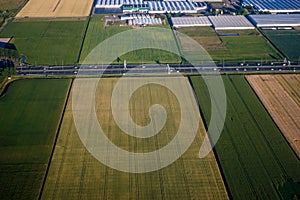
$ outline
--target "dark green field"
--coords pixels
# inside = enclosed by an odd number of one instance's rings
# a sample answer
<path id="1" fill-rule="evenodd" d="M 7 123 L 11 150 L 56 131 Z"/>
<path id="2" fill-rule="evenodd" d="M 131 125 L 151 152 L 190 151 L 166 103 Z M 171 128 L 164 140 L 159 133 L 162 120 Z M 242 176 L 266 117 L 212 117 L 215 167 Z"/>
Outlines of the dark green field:
<path id="1" fill-rule="evenodd" d="M 24 54 L 27 58 L 26 62 L 35 65 L 70 65 L 75 63 L 77 59 L 79 52 L 80 46 L 82 42 L 84 32 L 86 24 L 86 20 L 70 21 L 51 21 L 47 20 L 39 21 L 33 21 L 26 20 L 22 21 L 16 21 L 8 25 L 4 31 L 0 33 L 0 37 L 14 37 L 12 41 L 16 46 L 20 54 Z"/>
<path id="2" fill-rule="evenodd" d="M 273 44 L 279 49 L 280 49 L 287 58 L 293 61 L 300 61 L 300 46 L 299 48 L 300 40 L 300 29 L 296 30 L 265 30 L 263 31 L 264 33 Z"/>
<path id="3" fill-rule="evenodd" d="M 0 199 L 37 199 L 48 163 L 63 106 L 70 83 L 70 80 L 64 79 L 27 79 L 25 80 L 19 80 L 12 83 L 4 95 L 0 97 L 0 152 Z"/>
<path id="4" fill-rule="evenodd" d="M 281 59 L 280 55 L 273 49 L 259 33 L 255 30 L 240 30 L 222 31 L 218 31 L 218 33 L 238 33 L 240 36 L 220 36 L 210 27 L 190 27 L 188 28 L 179 28 L 178 31 L 187 35 L 191 37 L 195 40 L 201 45 L 205 48 L 215 62 L 223 63 L 223 61 L 228 62 L 248 62 L 275 61 Z"/>
<path id="5" fill-rule="evenodd" d="M 265 109 L 242 75 L 227 75 L 222 77 L 225 85 L 227 96 L 227 114 L 224 128 L 221 136 L 215 148 L 216 155 L 219 161 L 221 169 L 223 173 L 231 195 L 235 199 L 295 199 L 300 197 L 300 162 L 291 149 Z M 199 102 L 207 125 L 210 118 L 210 98 L 202 78 L 197 76 L 192 76 L 191 81 L 198 97 Z"/>
<path id="6" fill-rule="evenodd" d="M 118 33 L 133 29 L 129 26 L 120 26 L 116 25 L 104 27 L 105 21 L 105 15 L 96 15 L 98 16 L 93 16 L 90 22 L 80 59 L 80 63 L 82 63 L 88 54 L 99 44 L 106 39 Z M 164 51 L 156 49 L 142 49 L 142 50 L 130 52 L 124 55 L 120 55 L 120 64 L 125 60 L 129 63 L 133 64 L 158 63 L 180 63 L 180 57 L 171 53 Z M 149 45 L 150 47 L 153 40 L 158 40 L 165 45 L 169 45 L 170 43 L 174 43 L 174 38 L 171 31 L 169 35 L 164 34 L 160 38 L 156 38 L 149 36 Z M 120 41 L 119 45 L 120 49 L 124 49 L 126 46 L 126 41 Z M 101 60 L 94 59 L 87 64 L 101 64 Z M 107 47 L 107 51 L 110 51 L 109 47 Z M 115 65 L 119 62 L 115 61 Z M 160 28 L 167 28 L 164 26 Z"/>

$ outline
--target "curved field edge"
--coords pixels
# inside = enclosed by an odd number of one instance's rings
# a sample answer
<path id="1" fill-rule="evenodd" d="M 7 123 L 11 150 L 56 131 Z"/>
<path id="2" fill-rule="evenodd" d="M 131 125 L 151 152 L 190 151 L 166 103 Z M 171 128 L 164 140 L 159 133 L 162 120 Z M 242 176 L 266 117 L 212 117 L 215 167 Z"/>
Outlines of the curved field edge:
<path id="1" fill-rule="evenodd" d="M 300 75 L 251 75 L 245 77 L 262 102 L 281 131 L 299 158 L 300 158 L 300 99 Z"/>
<path id="2" fill-rule="evenodd" d="M 10 84 L 6 93 L 0 99 L 0 120 L 2 125 L 0 127 L 0 138 L 1 136 L 0 147 L 1 152 L 0 159 L 0 199 L 37 199 L 43 182 L 51 151 L 52 151 L 54 139 L 58 128 L 58 123 L 61 117 L 61 114 L 66 98 L 67 91 L 70 85 L 70 80 L 64 79 L 26 79 L 14 81 Z"/>
<path id="3" fill-rule="evenodd" d="M 228 186 L 229 192 L 233 199 L 284 199 L 299 198 L 300 178 L 300 162 L 289 146 L 255 94 L 245 79 L 243 75 L 224 75 L 223 79 L 227 95 L 227 114 L 224 128 L 220 138 L 215 148 L 216 156 L 219 162 L 222 173 Z M 209 78 L 209 76 L 190 76 L 191 83 L 195 89 L 206 124 L 209 124 L 210 114 L 210 98 L 205 84 L 202 78 Z"/>
<path id="4" fill-rule="evenodd" d="M 73 120 L 72 109 L 72 101 L 70 97 L 50 168 L 42 198 L 43 199 L 53 198 L 74 199 L 74 198 L 105 199 L 177 199 L 229 199 L 214 156 L 212 152 L 204 159 L 198 159 L 199 148 L 205 135 L 205 129 L 201 122 L 196 138 L 188 150 L 179 159 L 169 166 L 158 171 L 141 174 L 125 173 L 107 167 L 98 161 L 86 150 L 78 136 Z M 142 141 L 123 133 L 116 125 L 112 117 L 111 111 L 109 106 L 112 90 L 118 78 L 103 78 L 98 86 L 96 98 L 98 100 L 96 107 L 98 119 L 104 131 L 109 139 L 126 150 L 142 152 L 156 149 L 170 140 L 173 136 L 174 128 L 178 122 L 178 105 L 173 99 L 172 95 L 159 87 L 148 86 L 139 90 L 133 97 L 130 104 L 131 115 L 140 123 L 143 124 L 147 121 L 147 116 L 144 116 L 146 110 L 145 106 L 157 101 L 162 101 L 171 120 L 166 123 L 167 128 L 163 134 L 160 133 L 153 137 Z M 178 80 L 173 80 L 167 77 L 165 81 L 173 81 L 180 88 L 186 88 L 181 85 L 190 85 L 186 79 Z M 130 84 L 136 84 L 129 77 Z M 188 98 L 194 98 L 192 92 Z M 198 108 L 194 110 L 198 113 Z"/>

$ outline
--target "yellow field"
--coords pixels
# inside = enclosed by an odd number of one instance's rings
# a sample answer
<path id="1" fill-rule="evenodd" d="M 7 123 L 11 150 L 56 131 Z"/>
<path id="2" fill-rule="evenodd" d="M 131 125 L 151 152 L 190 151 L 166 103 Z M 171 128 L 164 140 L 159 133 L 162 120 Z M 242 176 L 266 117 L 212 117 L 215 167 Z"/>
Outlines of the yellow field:
<path id="1" fill-rule="evenodd" d="M 141 174 L 121 172 L 108 167 L 96 160 L 86 149 L 83 145 L 78 135 L 74 124 L 72 112 L 72 97 L 67 106 L 62 125 L 44 190 L 42 195 L 42 199 L 228 199 L 227 193 L 215 158 L 212 151 L 205 158 L 199 159 L 199 149 L 203 141 L 205 134 L 205 130 L 202 121 L 199 123 L 197 135 L 189 148 L 180 158 L 170 165 L 160 170 Z M 150 84 L 141 87 L 135 92 L 130 100 L 129 106 L 133 120 L 138 124 L 144 126 L 149 123 L 148 108 L 152 105 L 158 103 L 164 107 L 168 117 L 165 126 L 157 135 L 145 139 L 132 137 L 124 133 L 117 125 L 112 115 L 111 102 L 112 90 L 115 86 L 118 79 L 114 78 L 102 79 L 97 89 L 95 108 L 99 122 L 106 135 L 113 143 L 127 151 L 134 152 L 147 152 L 154 151 L 168 144 L 176 134 L 180 121 L 180 106 L 175 95 L 166 88 L 160 85 Z M 195 101 L 187 78 L 169 78 L 163 77 L 162 80 L 169 84 L 174 84 L 177 89 L 182 91 L 187 102 Z M 194 115 L 200 117 L 198 107 L 194 108 L 187 118 L 192 121 Z M 132 86 L 138 83 L 143 78 L 128 78 L 127 81 Z M 184 108 L 189 107 L 187 104 L 182 104 Z M 111 156 L 111 152 L 102 152 L 110 154 Z M 113 162 L 110 158 L 109 162 Z"/>
<path id="2" fill-rule="evenodd" d="M 24 7 L 17 15 L 16 18 L 32 17 L 33 18 L 55 17 L 79 17 L 88 16 L 90 12 L 93 2 L 93 0 L 29 0 L 29 1 Z"/>
<path id="3" fill-rule="evenodd" d="M 295 74 L 291 75 L 250 75 L 246 77 L 248 81 L 272 117 L 280 129 L 287 140 L 300 159 L 300 107 L 300 76 Z"/>

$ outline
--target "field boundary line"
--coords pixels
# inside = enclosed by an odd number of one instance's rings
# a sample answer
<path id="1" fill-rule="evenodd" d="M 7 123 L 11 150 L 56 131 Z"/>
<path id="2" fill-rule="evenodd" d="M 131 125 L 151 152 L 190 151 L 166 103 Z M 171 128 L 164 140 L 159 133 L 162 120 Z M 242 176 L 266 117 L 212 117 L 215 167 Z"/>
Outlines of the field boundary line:
<path id="1" fill-rule="evenodd" d="M 4 21 L 2 25 L 1 27 L 0 25 L 0 33 L 1 33 L 6 29 L 8 25 L 12 23 L 14 21 L 14 17 L 10 18 L 7 22 Z"/>
<path id="2" fill-rule="evenodd" d="M 201 109 L 201 105 L 197 95 L 196 92 L 193 82 L 191 79 L 191 76 L 198 77 L 202 78 L 202 76 L 201 76 L 190 75 L 186 77 L 188 77 L 188 81 L 191 86 L 193 95 L 195 99 L 198 106 L 198 108 L 202 122 L 204 126 L 206 132 L 208 129 L 208 128 L 205 116 L 203 110 Z M 214 148 L 212 148 L 213 153 L 217 164 L 220 175 L 221 175 L 222 181 L 224 185 L 226 192 L 227 195 L 229 199 L 233 199 L 233 197 L 230 190 L 229 191 L 229 186 L 226 180 L 225 175 L 222 169 L 220 161 L 217 153 L 214 146 Z M 211 137 L 208 134 L 209 141 L 211 145 Z"/>
<path id="3" fill-rule="evenodd" d="M 42 197 L 43 192 L 47 178 L 51 163 L 54 153 L 55 149 L 59 134 L 62 124 L 64 116 L 69 99 L 71 92 L 74 79 L 71 79 L 67 93 L 65 99 L 62 111 L 60 117 L 56 132 L 55 136 L 51 153 L 49 159 L 48 163 L 44 177 L 41 188 L 40 190 L 38 199 L 40 200 Z"/>
<path id="4" fill-rule="evenodd" d="M 246 75 L 244 76 L 246 80 L 246 81 L 251 88 L 251 89 L 255 94 L 257 98 L 258 98 L 260 103 L 261 103 L 269 117 L 270 117 L 272 121 L 275 125 L 281 134 L 280 134 L 282 138 L 283 138 L 285 142 L 291 150 L 296 158 L 297 158 L 299 162 L 300 160 L 300 156 L 299 158 L 297 153 L 291 145 L 290 143 L 285 136 L 283 132 L 275 121 L 270 112 L 262 101 L 259 96 L 256 92 L 254 88 L 253 86 L 252 88 L 252 84 L 248 80 L 247 76 L 251 76 L 250 75 Z"/>
<path id="5" fill-rule="evenodd" d="M 75 65 L 78 65 L 79 61 L 80 61 L 81 55 L 85 41 L 85 40 L 89 26 L 91 20 L 91 16 L 90 14 L 87 18 L 87 22 L 85 30 L 83 35 L 82 40 L 78 54 L 77 59 L 75 62 Z"/>
<path id="6" fill-rule="evenodd" d="M 272 153 L 274 160 L 278 165 L 279 168 L 285 176 L 284 178 L 289 178 L 288 173 L 287 173 L 285 168 L 280 160 L 274 150 L 275 149 L 270 143 L 266 135 L 265 134 L 261 134 L 266 144 L 268 145 L 270 153 Z M 238 90 L 235 84 L 231 78 L 230 77 L 230 82 L 232 83 L 234 87 L 241 99 L 244 104 L 246 109 L 250 115 L 249 116 L 253 121 L 257 128 L 261 133 L 265 133 L 264 132 L 262 129 L 262 127 L 257 120 L 256 120 L 254 115 L 249 107 L 246 103 L 244 98 L 243 98 L 241 94 Z M 283 134 L 281 130 L 270 114 L 270 113 L 252 87 L 245 76 L 243 76 L 247 84 L 250 88 L 252 92 L 253 93 L 254 93 L 258 100 L 259 104 L 261 104 L 271 120 L 278 130 L 280 134 L 281 138 L 284 138 L 287 144 L 287 141 Z M 269 172 L 265 169 L 269 175 Z M 295 154 L 295 153 L 293 150 L 292 152 Z"/>
<path id="7" fill-rule="evenodd" d="M 78 64 L 80 60 L 81 55 L 83 48 L 85 40 L 89 26 L 92 16 L 92 15 L 96 1 L 94 1 L 90 10 L 90 12 L 88 16 L 87 17 L 87 22 L 84 34 L 83 35 L 83 36 L 80 48 L 78 54 L 77 59 L 75 65 L 79 65 Z"/>
<path id="8" fill-rule="evenodd" d="M 278 52 L 282 58 L 282 59 L 287 58 L 288 58 L 277 46 L 273 43 L 261 29 L 257 28 L 258 32 L 263 35 L 263 38 L 270 44 L 271 44 L 270 46 Z"/>

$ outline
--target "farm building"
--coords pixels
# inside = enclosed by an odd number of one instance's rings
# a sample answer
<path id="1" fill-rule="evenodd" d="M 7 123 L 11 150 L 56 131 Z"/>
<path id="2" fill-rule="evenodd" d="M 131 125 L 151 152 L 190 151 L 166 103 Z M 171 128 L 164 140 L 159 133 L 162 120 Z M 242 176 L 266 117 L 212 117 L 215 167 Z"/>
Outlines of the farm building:
<path id="1" fill-rule="evenodd" d="M 207 7 L 206 3 L 202 2 L 177 1 L 152 1 L 132 0 L 97 0 L 95 7 L 95 11 L 93 12 L 97 13 L 97 9 L 113 9 L 122 8 L 123 12 L 138 12 L 159 13 L 197 13 L 198 10 L 202 10 L 207 8 Z"/>
<path id="2" fill-rule="evenodd" d="M 148 15 L 150 14 L 126 14 L 128 15 L 121 16 L 120 19 L 122 20 L 126 20 L 129 26 L 130 25 L 161 25 L 162 23 L 161 19 L 160 18 L 156 18 L 153 16 Z"/>
<path id="3" fill-rule="evenodd" d="M 244 29 L 254 29 L 254 27 L 251 23 L 245 16 L 239 15 L 235 16 L 229 15 L 220 15 L 218 16 L 210 16 L 208 17 L 212 24 L 216 31 L 217 30 L 227 30 Z"/>
<path id="4" fill-rule="evenodd" d="M 276 15 L 250 15 L 248 16 L 250 21 L 256 26 L 259 27 L 289 27 L 300 26 L 300 14 L 278 14 Z"/>
<path id="5" fill-rule="evenodd" d="M 300 1 L 298 0 L 262 0 L 244 0 L 243 3 L 244 6 L 253 6 L 253 8 L 259 11 L 265 12 L 278 13 L 279 13 L 300 12 Z"/>
<path id="6" fill-rule="evenodd" d="M 164 1 L 148 1 L 149 11 L 149 13 L 189 13 L 196 13 L 197 11 L 193 3 L 189 2 L 180 1 L 176 2 L 170 1 L 172 2 Z"/>
<path id="7" fill-rule="evenodd" d="M 173 17 L 171 18 L 173 26 L 176 27 L 182 27 L 199 26 L 210 26 L 212 25 L 208 18 L 209 17 L 204 16 L 202 17 Z"/>

